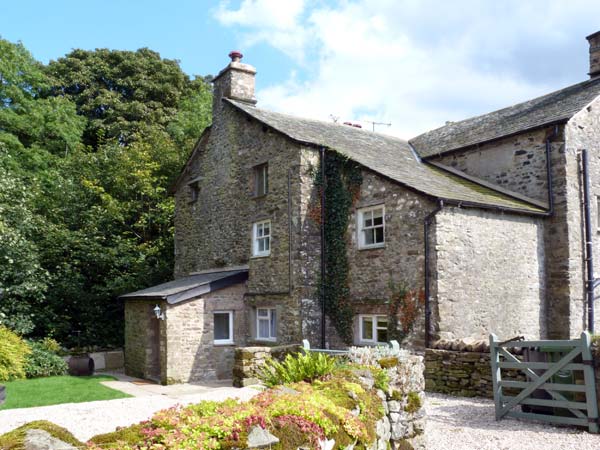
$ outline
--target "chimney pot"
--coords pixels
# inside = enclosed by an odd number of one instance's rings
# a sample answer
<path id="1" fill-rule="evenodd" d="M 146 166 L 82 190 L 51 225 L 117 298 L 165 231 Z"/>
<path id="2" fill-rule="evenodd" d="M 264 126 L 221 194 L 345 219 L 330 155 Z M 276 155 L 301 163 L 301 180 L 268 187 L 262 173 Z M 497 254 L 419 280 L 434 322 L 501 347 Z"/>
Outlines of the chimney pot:
<path id="1" fill-rule="evenodd" d="M 243 54 L 239 51 L 235 50 L 233 51 L 231 51 L 228 56 L 230 57 L 232 62 L 238 62 L 243 58 Z"/>
<path id="2" fill-rule="evenodd" d="M 590 78 L 594 78 L 600 75 L 600 31 L 599 31 L 586 37 L 589 43 L 589 72 Z"/>

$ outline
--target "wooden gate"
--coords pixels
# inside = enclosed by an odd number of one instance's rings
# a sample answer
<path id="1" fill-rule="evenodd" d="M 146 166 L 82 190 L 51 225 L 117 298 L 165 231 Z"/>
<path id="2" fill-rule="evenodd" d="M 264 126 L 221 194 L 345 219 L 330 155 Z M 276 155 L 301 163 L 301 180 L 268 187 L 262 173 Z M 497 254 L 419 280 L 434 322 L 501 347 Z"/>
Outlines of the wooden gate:
<path id="1" fill-rule="evenodd" d="M 494 334 L 490 335 L 490 350 L 496 420 L 508 417 L 537 420 L 559 424 L 577 425 L 588 427 L 590 432 L 598 434 L 598 407 L 595 388 L 594 369 L 590 346 L 590 334 L 584 331 L 580 339 L 570 340 L 552 340 L 530 341 L 516 339 L 500 342 Z M 513 348 L 539 349 L 555 355 L 556 361 L 537 362 L 523 361 L 509 351 Z M 527 381 L 508 380 L 503 377 L 503 370 L 514 369 L 524 373 Z M 570 383 L 557 383 L 557 375 L 568 373 L 579 374 L 579 384 L 572 380 Z M 545 413 L 517 411 L 515 407 L 526 405 L 523 409 L 528 411 L 545 408 Z M 504 388 L 512 388 L 514 395 L 505 395 Z"/>

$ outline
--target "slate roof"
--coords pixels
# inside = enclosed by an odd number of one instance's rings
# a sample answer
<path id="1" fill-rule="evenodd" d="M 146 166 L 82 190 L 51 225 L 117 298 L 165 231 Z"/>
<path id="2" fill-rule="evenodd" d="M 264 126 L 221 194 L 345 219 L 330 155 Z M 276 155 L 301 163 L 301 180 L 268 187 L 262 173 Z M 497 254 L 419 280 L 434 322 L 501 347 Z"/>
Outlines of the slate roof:
<path id="1" fill-rule="evenodd" d="M 597 97 L 600 93 L 600 76 L 522 103 L 486 114 L 450 124 L 417 136 L 409 141 L 418 153 L 425 158 L 485 142 L 524 131 L 567 121 Z"/>
<path id="2" fill-rule="evenodd" d="M 121 299 L 126 299 L 166 300 L 170 304 L 174 304 L 212 292 L 248 280 L 248 268 L 241 268 L 239 269 L 214 271 L 196 274 L 127 294 L 120 296 Z"/>
<path id="3" fill-rule="evenodd" d="M 370 169 L 416 191 L 450 203 L 462 203 L 466 206 L 492 206 L 512 210 L 537 213 L 544 212 L 544 208 L 538 206 L 537 202 L 528 202 L 479 184 L 439 168 L 419 161 L 407 142 L 401 139 L 344 125 L 296 117 L 261 109 L 229 99 L 224 100 L 255 119 L 300 143 L 325 147 L 342 154 Z"/>

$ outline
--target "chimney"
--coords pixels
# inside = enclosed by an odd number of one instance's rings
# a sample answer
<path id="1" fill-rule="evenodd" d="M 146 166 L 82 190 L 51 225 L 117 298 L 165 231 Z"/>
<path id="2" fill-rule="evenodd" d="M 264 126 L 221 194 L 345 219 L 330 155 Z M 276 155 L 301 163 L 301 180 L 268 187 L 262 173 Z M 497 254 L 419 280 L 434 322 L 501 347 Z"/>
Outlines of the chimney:
<path id="1" fill-rule="evenodd" d="M 257 102 L 254 96 L 255 86 L 255 78 L 256 70 L 253 66 L 240 62 L 243 57 L 241 52 L 237 51 L 233 51 L 228 54 L 232 61 L 213 79 L 214 90 L 213 95 L 213 115 L 221 109 L 221 100 L 223 97 L 247 103 L 254 106 Z"/>
<path id="2" fill-rule="evenodd" d="M 590 78 L 594 78 L 600 75 L 600 31 L 599 31 L 586 37 L 589 43 L 589 57 L 590 65 L 589 72 Z"/>

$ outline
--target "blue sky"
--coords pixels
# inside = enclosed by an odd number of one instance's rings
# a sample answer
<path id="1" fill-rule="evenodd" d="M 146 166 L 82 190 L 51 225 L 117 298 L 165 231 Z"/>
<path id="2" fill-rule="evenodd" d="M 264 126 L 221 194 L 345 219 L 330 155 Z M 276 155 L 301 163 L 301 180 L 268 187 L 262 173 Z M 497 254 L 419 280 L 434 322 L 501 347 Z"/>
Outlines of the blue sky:
<path id="1" fill-rule="evenodd" d="M 11 41 L 21 40 L 36 58 L 44 62 L 58 58 L 74 48 L 108 48 L 133 50 L 148 47 L 161 53 L 162 57 L 180 60 L 183 70 L 191 75 L 215 74 L 226 65 L 228 51 L 238 49 L 245 53 L 244 61 L 257 67 L 257 96 L 260 106 L 293 114 L 329 120 L 330 115 L 368 125 L 368 120 L 391 122 L 393 127 L 377 129 L 406 138 L 449 121 L 457 120 L 509 105 L 586 79 L 588 51 L 585 36 L 600 29 L 600 2 L 596 0 L 453 0 L 282 0 L 190 1 L 123 0 L 83 1 L 61 0 L 47 1 L 20 0 L 0 3 L 0 36 Z"/>

